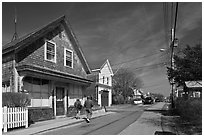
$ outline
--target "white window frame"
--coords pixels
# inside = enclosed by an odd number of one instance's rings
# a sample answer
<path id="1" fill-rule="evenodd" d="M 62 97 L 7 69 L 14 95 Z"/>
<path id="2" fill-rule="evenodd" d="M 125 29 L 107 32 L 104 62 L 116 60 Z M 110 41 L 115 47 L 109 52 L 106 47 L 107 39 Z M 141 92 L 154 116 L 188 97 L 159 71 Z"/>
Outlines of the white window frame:
<path id="1" fill-rule="evenodd" d="M 73 51 L 69 49 L 65 48 L 64 49 L 64 66 L 66 67 L 73 68 Z M 72 52 L 71 53 L 72 55 L 71 56 L 72 58 L 71 59 L 72 61 L 71 66 L 67 66 L 66 63 L 66 51 Z"/>
<path id="2" fill-rule="evenodd" d="M 45 47 L 44 52 L 44 58 L 46 61 L 50 61 L 51 62 L 56 63 L 56 43 L 53 42 L 48 40 L 45 40 L 45 44 L 44 49 Z M 54 55 L 55 53 L 54 57 L 54 61 L 52 60 L 47 59 L 47 42 L 49 42 L 53 44 L 54 44 L 55 48 L 54 46 L 55 50 L 55 52 Z"/>

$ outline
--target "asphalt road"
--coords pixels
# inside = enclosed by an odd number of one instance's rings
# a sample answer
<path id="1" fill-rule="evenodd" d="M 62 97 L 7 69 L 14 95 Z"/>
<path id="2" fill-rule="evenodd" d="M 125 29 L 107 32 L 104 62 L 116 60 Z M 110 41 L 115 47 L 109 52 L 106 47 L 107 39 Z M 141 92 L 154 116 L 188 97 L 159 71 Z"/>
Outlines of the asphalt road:
<path id="1" fill-rule="evenodd" d="M 112 111 L 117 112 L 109 115 L 107 115 L 93 119 L 92 119 L 90 123 L 86 123 L 84 120 L 84 122 L 69 126 L 40 133 L 42 135 L 116 135 L 118 134 L 127 127 L 134 122 L 141 116 L 144 111 L 145 108 L 149 107 L 149 105 L 138 105 L 140 106 L 134 105 L 127 105 L 125 106 L 108 109 L 108 111 Z"/>

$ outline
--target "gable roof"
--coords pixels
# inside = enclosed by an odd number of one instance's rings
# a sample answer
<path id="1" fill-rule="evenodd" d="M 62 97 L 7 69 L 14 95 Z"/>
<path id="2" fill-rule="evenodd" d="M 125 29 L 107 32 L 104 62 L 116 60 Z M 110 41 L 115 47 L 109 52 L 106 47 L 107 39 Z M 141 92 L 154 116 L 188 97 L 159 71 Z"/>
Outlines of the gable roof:
<path id="1" fill-rule="evenodd" d="M 103 65 L 101 66 L 100 70 L 102 70 L 106 63 L 108 66 L 109 71 L 110 70 L 111 75 L 114 75 L 111 67 L 110 64 L 109 60 L 107 59 Z"/>
<path id="2" fill-rule="evenodd" d="M 186 81 L 185 83 L 188 88 L 199 88 L 200 87 L 201 89 L 202 85 L 202 81 Z"/>
<path id="3" fill-rule="evenodd" d="M 77 40 L 71 28 L 70 23 L 69 25 L 67 18 L 66 20 L 66 16 L 63 16 L 61 17 L 38 29 L 20 38 L 9 43 L 8 43 L 2 47 L 2 55 L 6 54 L 7 53 L 20 50 L 29 45 L 29 43 L 31 43 L 40 38 L 48 32 L 52 31 L 53 30 L 62 25 L 65 29 L 65 31 L 71 42 L 73 46 L 73 47 L 77 54 L 87 74 L 90 74 L 91 72 L 91 71 L 85 58 Z"/>

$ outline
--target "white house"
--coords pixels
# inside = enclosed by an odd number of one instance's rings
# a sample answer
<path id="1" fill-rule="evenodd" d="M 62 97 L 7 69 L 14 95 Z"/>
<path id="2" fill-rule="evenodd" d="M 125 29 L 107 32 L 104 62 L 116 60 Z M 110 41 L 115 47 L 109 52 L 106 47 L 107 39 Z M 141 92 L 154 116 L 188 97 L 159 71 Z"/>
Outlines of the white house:
<path id="1" fill-rule="evenodd" d="M 89 91 L 85 92 L 92 96 L 97 103 L 98 105 L 103 106 L 110 106 L 112 103 L 112 80 L 113 72 L 110 64 L 108 60 L 106 60 L 104 64 L 98 69 L 96 69 L 92 70 L 92 75 L 91 73 L 88 77 L 95 82 L 88 88 L 86 89 Z"/>

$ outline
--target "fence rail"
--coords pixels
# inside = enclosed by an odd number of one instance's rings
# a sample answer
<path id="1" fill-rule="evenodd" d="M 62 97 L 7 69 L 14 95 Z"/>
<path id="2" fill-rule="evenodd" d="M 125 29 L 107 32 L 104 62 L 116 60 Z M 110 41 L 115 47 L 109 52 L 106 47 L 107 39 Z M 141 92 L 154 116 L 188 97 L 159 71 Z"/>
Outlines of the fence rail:
<path id="1" fill-rule="evenodd" d="M 4 132 L 7 132 L 7 129 L 15 128 L 17 127 L 21 127 L 25 126 L 26 129 L 28 126 L 28 108 L 22 107 L 8 107 L 4 106 L 2 109 L 2 124 L 3 124 L 2 128 L 4 129 Z"/>

